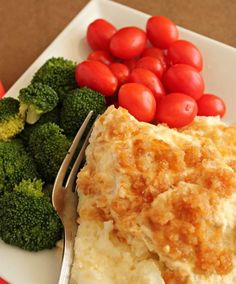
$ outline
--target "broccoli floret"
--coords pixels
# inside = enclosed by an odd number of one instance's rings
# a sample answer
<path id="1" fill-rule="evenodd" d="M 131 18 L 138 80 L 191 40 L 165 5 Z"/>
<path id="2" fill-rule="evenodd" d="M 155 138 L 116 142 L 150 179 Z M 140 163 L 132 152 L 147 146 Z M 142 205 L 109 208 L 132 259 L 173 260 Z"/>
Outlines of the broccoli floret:
<path id="1" fill-rule="evenodd" d="M 11 191 L 14 187 L 16 185 L 20 183 L 22 179 L 33 179 L 38 177 L 39 175 L 37 171 L 36 166 L 33 159 L 29 154 L 24 147 L 22 142 L 18 139 L 7 141 L 0 141 L 0 195 L 5 191 Z"/>
<path id="2" fill-rule="evenodd" d="M 29 138 L 34 129 L 39 126 L 45 123 L 52 122 L 58 125 L 59 125 L 60 118 L 60 109 L 58 106 L 53 109 L 53 110 L 42 115 L 38 121 L 34 124 L 33 125 L 31 124 L 25 123 L 25 125 L 23 131 L 19 134 L 19 138 L 23 141 L 25 145 L 28 145 Z"/>
<path id="3" fill-rule="evenodd" d="M 56 242 L 61 239 L 62 233 L 62 225 L 60 220 L 52 206 L 49 198 L 42 193 L 42 181 L 38 180 L 23 180 L 19 185 L 14 188 L 12 192 L 5 192 L 0 198 L 0 237 L 5 242 L 11 245 L 14 245 L 29 251 L 36 251 L 44 249 L 49 249 L 55 246 Z"/>
<path id="4" fill-rule="evenodd" d="M 100 93 L 85 87 L 84 88 L 76 89 L 67 94 L 63 102 L 60 117 L 60 125 L 64 130 L 66 134 L 74 136 L 77 132 L 89 112 L 89 111 L 93 110 L 93 114 L 91 122 L 96 118 L 98 114 L 100 114 L 104 112 L 106 108 L 106 104 L 105 99 Z"/>
<path id="5" fill-rule="evenodd" d="M 67 60 L 61 57 L 56 58 L 54 57 L 45 62 L 45 64 L 41 66 L 41 67 L 35 74 L 32 80 L 33 83 L 38 82 L 40 82 L 48 85 L 56 91 L 59 96 L 60 100 L 63 100 L 64 97 L 67 93 L 69 91 L 76 88 L 77 86 L 75 79 L 75 71 L 76 63 L 70 60 Z"/>
<path id="6" fill-rule="evenodd" d="M 65 155 L 66 155 L 71 143 L 63 133 L 63 130 L 57 125 L 53 123 L 46 123 L 34 129 L 30 136 L 29 143 L 29 149 L 32 154 L 37 165 L 40 173 L 44 180 L 49 182 L 53 181 L 56 176 L 61 164 L 64 159 Z"/>
<path id="7" fill-rule="evenodd" d="M 0 140 L 6 140 L 13 137 L 22 131 L 24 127 L 24 116 L 20 109 L 20 105 L 19 101 L 11 97 L 7 97 L 0 100 Z"/>
<path id="8" fill-rule="evenodd" d="M 41 125 L 45 123 L 52 122 L 59 125 L 60 117 L 60 108 L 58 106 L 53 109 L 53 110 L 42 115 L 37 123 L 39 124 L 37 125 Z"/>
<path id="9" fill-rule="evenodd" d="M 28 179 L 23 179 L 17 186 L 16 184 L 13 191 L 24 192 L 30 195 L 35 195 L 35 197 L 40 197 L 44 196 L 44 194 L 42 190 L 43 188 L 43 183 L 41 179 L 36 179 L 36 178 L 32 180 Z"/>
<path id="10" fill-rule="evenodd" d="M 58 103 L 59 99 L 57 93 L 50 87 L 44 84 L 38 83 L 34 83 L 25 88 L 21 89 L 18 97 L 21 104 L 22 109 L 26 109 L 26 122 L 30 124 L 34 124 L 37 120 L 38 121 L 41 115 L 50 111 L 54 109 Z"/>

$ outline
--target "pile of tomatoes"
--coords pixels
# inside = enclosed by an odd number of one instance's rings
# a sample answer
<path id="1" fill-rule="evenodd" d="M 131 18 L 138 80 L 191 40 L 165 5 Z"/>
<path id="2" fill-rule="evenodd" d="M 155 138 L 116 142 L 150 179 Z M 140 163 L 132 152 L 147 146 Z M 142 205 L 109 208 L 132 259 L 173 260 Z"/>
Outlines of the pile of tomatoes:
<path id="1" fill-rule="evenodd" d="M 87 59 L 76 66 L 76 77 L 77 83 L 81 86 L 87 86 L 102 93 L 106 97 L 108 102 L 125 108 L 135 117 L 140 121 L 155 123 L 159 122 L 164 123 L 171 127 L 182 127 L 191 123 L 196 115 L 209 116 L 214 116 L 218 115 L 222 117 L 225 113 L 225 105 L 222 99 L 212 94 L 204 94 L 204 81 L 201 75 L 203 64 L 202 55 L 196 46 L 192 43 L 185 40 L 180 40 L 178 30 L 175 24 L 168 18 L 161 16 L 151 16 L 146 23 L 146 31 L 134 26 L 125 27 L 118 30 L 110 23 L 104 19 L 97 19 L 90 24 L 87 29 L 87 40 L 89 45 L 93 51 L 89 54 Z"/>

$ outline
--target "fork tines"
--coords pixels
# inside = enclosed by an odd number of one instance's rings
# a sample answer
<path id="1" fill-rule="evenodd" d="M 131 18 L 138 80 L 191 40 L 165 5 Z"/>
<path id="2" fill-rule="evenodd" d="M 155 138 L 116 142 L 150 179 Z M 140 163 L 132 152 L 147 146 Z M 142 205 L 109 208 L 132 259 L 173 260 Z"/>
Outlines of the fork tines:
<path id="1" fill-rule="evenodd" d="M 79 153 L 75 162 L 74 163 L 69 175 L 65 183 L 64 182 L 65 176 L 70 165 L 72 159 L 75 153 L 83 135 L 92 117 L 94 111 L 90 111 L 80 128 L 75 137 L 70 147 L 64 160 L 63 161 L 59 170 L 54 184 L 53 195 L 57 194 L 54 191 L 57 188 L 62 188 L 64 183 L 65 185 L 65 188 L 69 187 L 73 187 L 78 170 L 83 159 L 85 154 L 85 150 L 88 144 L 88 141 L 92 131 L 92 126 L 86 137 Z M 54 200 L 53 196 L 52 195 L 52 200 Z"/>

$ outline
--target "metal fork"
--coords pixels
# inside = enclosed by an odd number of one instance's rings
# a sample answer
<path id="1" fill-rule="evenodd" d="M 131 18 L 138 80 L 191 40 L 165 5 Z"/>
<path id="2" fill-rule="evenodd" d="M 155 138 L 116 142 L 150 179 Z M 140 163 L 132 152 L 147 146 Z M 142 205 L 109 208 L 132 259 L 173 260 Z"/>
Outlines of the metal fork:
<path id="1" fill-rule="evenodd" d="M 76 177 L 80 166 L 85 154 L 85 150 L 88 144 L 88 141 L 92 130 L 92 126 L 87 135 L 79 153 L 75 161 L 67 179 L 65 183 L 64 182 L 65 176 L 71 161 L 74 155 L 81 138 L 85 131 L 88 124 L 91 119 L 93 112 L 91 111 L 87 116 L 75 137 L 61 166 L 56 177 L 53 189 L 52 196 L 52 202 L 55 209 L 63 224 L 64 228 L 64 249 L 62 262 L 60 275 L 59 279 L 58 284 L 67 284 L 69 281 L 71 267 L 73 259 L 73 252 L 74 242 L 77 230 L 77 225 L 76 221 L 77 217 L 77 211 L 78 197 L 76 193 L 75 186 Z"/>

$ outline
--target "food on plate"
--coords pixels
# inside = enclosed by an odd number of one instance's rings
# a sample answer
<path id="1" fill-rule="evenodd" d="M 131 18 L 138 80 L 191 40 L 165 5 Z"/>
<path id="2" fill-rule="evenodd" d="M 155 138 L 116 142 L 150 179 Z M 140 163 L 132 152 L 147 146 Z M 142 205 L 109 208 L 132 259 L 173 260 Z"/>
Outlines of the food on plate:
<path id="1" fill-rule="evenodd" d="M 117 79 L 118 81 L 118 86 L 120 86 L 125 83 L 126 83 L 129 77 L 130 73 L 130 71 L 128 67 L 124 64 L 117 62 L 113 62 L 115 63 L 111 63 L 109 66 L 110 69 Z"/>
<path id="2" fill-rule="evenodd" d="M 13 199 L 18 198 L 19 192 L 15 193 L 15 189 L 20 185 L 28 192 L 28 187 L 32 189 L 36 186 L 35 179 L 41 179 L 42 190 L 44 197 L 48 199 L 52 211 L 55 213 L 51 203 L 51 196 L 54 180 L 77 131 L 90 110 L 94 110 L 93 119 L 99 114 L 103 113 L 106 107 L 105 97 L 101 94 L 91 89 L 78 86 L 75 79 L 76 63 L 58 56 L 58 58 L 53 57 L 45 62 L 34 75 L 31 83 L 20 90 L 17 99 L 8 97 L 0 99 L 0 217 L 7 212 L 5 207 L 7 200 L 11 198 L 11 193 Z M 12 231 L 8 228 L 4 234 L 0 237 L 3 241 L 27 250 L 40 250 L 50 248 L 54 246 L 59 237 L 58 233 L 58 228 L 50 220 L 50 216 L 45 213 L 44 218 L 45 226 L 42 231 L 48 227 L 50 234 L 50 225 L 54 226 L 55 232 L 54 236 L 50 240 L 49 235 L 45 234 L 45 238 L 49 238 L 47 243 L 39 234 L 38 244 L 31 242 L 36 246 L 27 243 L 27 239 L 31 236 L 35 237 L 36 229 L 31 223 L 20 232 L 20 228 L 24 225 L 15 226 L 16 219 L 12 220 Z M 25 202 L 18 209 L 32 212 L 32 218 L 30 222 L 34 222 L 34 216 L 39 217 L 40 212 L 32 209 L 30 200 L 32 197 L 24 193 L 24 200 L 29 199 L 29 203 Z M 9 202 L 9 212 L 13 213 L 15 206 L 11 207 Z M 77 152 L 79 151 L 82 144 L 82 140 L 78 147 Z M 15 233 L 8 238 L 9 232 Z M 14 235 L 18 229 L 19 233 L 16 237 Z M 45 221 L 48 215 L 48 222 Z M 114 76 L 109 69 L 108 70 Z M 7 221 L 7 215 L 5 221 Z"/>
<path id="3" fill-rule="evenodd" d="M 76 63 L 70 60 L 66 59 L 62 57 L 53 57 L 49 59 L 48 59 L 37 71 L 34 75 L 32 81 L 32 83 L 40 83 L 48 85 L 57 93 L 61 101 L 63 98 L 66 94 L 68 91 L 72 90 L 77 87 L 77 85 L 75 79 L 75 71 Z"/>
<path id="4" fill-rule="evenodd" d="M 79 225 L 75 245 L 75 256 L 71 274 L 72 283 L 104 283 L 115 284 L 126 283 L 207 284 L 236 283 L 236 268 L 235 239 L 236 217 L 235 211 L 236 195 L 235 191 L 236 183 L 236 127 L 226 125 L 217 118 L 198 117 L 188 126 L 176 130 L 161 124 L 155 125 L 139 122 L 124 109 L 109 107 L 103 115 L 96 121 L 86 153 L 87 163 L 78 175 L 78 192 L 80 200 L 78 210 L 79 216 L 78 221 Z"/>
<path id="5" fill-rule="evenodd" d="M 119 106 L 121 106 L 125 108 L 136 118 L 141 121 L 150 122 L 154 120 L 156 109 L 156 101 L 154 96 L 150 90 L 150 89 L 143 85 L 144 84 L 134 83 L 127 83 L 123 85 L 122 85 L 120 89 L 118 94 L 118 98 Z"/>
<path id="6" fill-rule="evenodd" d="M 117 31 L 113 36 L 110 41 L 110 50 L 113 56 L 114 56 L 121 59 L 127 60 L 141 55 L 145 48 L 147 43 L 147 39 L 146 34 L 143 30 L 137 27 L 124 27 Z"/>
<path id="7" fill-rule="evenodd" d="M 40 83 L 32 83 L 27 87 L 20 90 L 18 98 L 20 102 L 22 110 L 27 113 L 26 114 L 26 122 L 30 124 L 34 124 L 37 120 L 38 121 L 41 115 L 48 112 L 53 110 L 57 105 L 59 100 L 59 98 L 57 94 L 50 86 Z"/>
<path id="8" fill-rule="evenodd" d="M 88 59 L 78 63 L 62 57 L 53 57 L 48 59 L 37 71 L 32 77 L 31 84 L 20 90 L 18 100 L 11 98 L 3 98 L 4 90 L 0 80 L 0 199 L 5 200 L 15 196 L 19 197 L 23 192 L 15 189 L 23 186 L 26 191 L 29 186 L 32 190 L 36 185 L 35 179 L 41 178 L 42 182 L 41 187 L 46 197 L 50 196 L 54 180 L 75 134 L 78 130 L 90 109 L 94 111 L 93 120 L 105 111 L 107 105 L 112 104 L 126 108 L 133 116 L 141 122 L 148 122 L 148 127 L 163 129 L 155 124 L 164 123 L 170 127 L 179 128 L 192 124 L 198 110 L 198 115 L 217 116 L 223 116 L 225 112 L 225 106 L 223 101 L 214 95 L 204 94 L 204 81 L 199 72 L 202 68 L 202 57 L 200 51 L 192 43 L 179 38 L 177 27 L 171 20 L 161 16 L 152 16 L 147 22 L 146 31 L 134 26 L 124 27 L 118 30 L 105 19 L 97 19 L 88 26 L 87 33 L 87 40 L 93 51 L 88 54 Z M 162 266 L 156 265 L 156 260 L 150 259 L 147 266 L 143 262 L 137 266 L 132 281 L 136 281 L 140 275 L 148 275 L 145 281 L 152 279 L 164 283 L 159 273 L 164 271 Z M 99 224 L 100 233 L 109 235 L 114 231 L 117 223 Z M 7 237 L 1 238 L 9 243 L 31 250 L 29 245 L 23 245 L 16 239 L 12 242 Z M 33 234 L 32 227 L 26 226 L 25 236 Z M 47 243 L 43 241 L 39 247 L 32 250 L 48 248 Z M 133 252 L 128 252 L 131 263 L 138 261 L 133 259 Z M 131 248 L 123 244 L 119 249 L 127 251 Z M 146 270 L 151 271 L 155 266 L 154 279 Z M 168 280 L 172 272 L 165 272 L 164 278 Z M 29 199 L 33 197 L 24 193 L 24 199 Z M 4 212 L 0 201 L 0 216 Z M 53 247 L 57 237 L 50 243 Z M 29 210 L 27 203 L 21 205 L 28 207 L 25 211 Z M 125 117 L 131 117 L 126 112 Z M 86 225 L 80 227 L 86 230 Z M 132 118 L 132 122 L 139 123 Z M 120 127 L 117 121 L 116 126 Z"/>
<path id="9" fill-rule="evenodd" d="M 188 125 L 193 122 L 193 121 L 197 114 L 198 110 L 197 104 L 195 100 L 193 98 L 182 93 L 172 93 L 172 94 L 162 97 L 158 102 L 156 110 L 156 118 L 159 122 L 167 124 L 170 127 L 179 128 Z"/>
<path id="10" fill-rule="evenodd" d="M 61 164 L 64 159 L 71 144 L 71 142 L 64 134 L 62 129 L 57 125 L 51 122 L 47 122 L 35 128 L 32 132 L 29 138 L 28 147 L 29 151 L 34 159 L 38 169 L 44 180 L 53 183 Z"/>
<path id="11" fill-rule="evenodd" d="M 13 139 L 6 141 L 0 140 L 0 195 L 6 191 L 12 191 L 15 185 L 18 185 L 22 179 L 31 179 L 38 178 L 39 176 L 35 163 L 33 159 L 24 146 L 20 139 Z M 1 212 L 1 205 L 0 210 Z"/>
<path id="12" fill-rule="evenodd" d="M 98 51 L 94 51 L 89 54 L 87 58 L 88 60 L 92 60 L 99 61 L 107 65 L 110 65 L 114 60 L 114 59 L 110 54 L 109 52 L 102 50 L 96 50 Z"/>
<path id="13" fill-rule="evenodd" d="M 116 29 L 111 23 L 104 19 L 97 19 L 91 23 L 90 24 L 87 29 L 86 37 L 88 42 L 90 46 L 93 50 L 102 50 L 109 51 L 109 46 L 111 37 L 115 34 L 117 30 Z"/>
<path id="14" fill-rule="evenodd" d="M 1 80 L 0 81 L 0 99 L 4 97 L 5 93 L 5 89 L 3 84 Z"/>
<path id="15" fill-rule="evenodd" d="M 109 96 L 114 95 L 115 92 L 118 86 L 118 82 L 117 79 L 106 64 L 102 63 L 99 61 L 89 60 L 85 60 L 78 64 L 76 67 L 75 75 L 77 84 L 81 87 L 87 87 L 99 92 L 100 92 L 105 96 Z"/>
<path id="16" fill-rule="evenodd" d="M 62 238 L 62 225 L 59 218 L 54 210 L 50 200 L 42 191 L 43 184 L 41 180 L 22 180 L 19 185 L 15 186 L 12 192 L 6 192 L 2 195 L 0 195 L 0 236 L 4 242 L 14 245 L 29 251 L 38 251 L 47 248 L 49 249 L 55 246 L 56 242 Z"/>
<path id="17" fill-rule="evenodd" d="M 141 68 L 152 71 L 158 78 L 161 78 L 164 72 L 164 68 L 162 62 L 158 58 L 150 56 L 144 56 L 138 60 L 136 64 L 136 68 Z"/>
<path id="18" fill-rule="evenodd" d="M 125 108 L 140 121 L 152 123 L 161 122 L 167 123 L 171 127 L 181 127 L 186 126 L 191 123 L 196 114 L 196 103 L 199 107 L 199 115 L 211 116 L 224 115 L 226 110 L 223 100 L 204 95 L 205 85 L 201 72 L 203 68 L 203 59 L 200 50 L 191 42 L 183 39 L 179 39 L 179 33 L 176 25 L 169 19 L 163 16 L 152 16 L 146 21 L 146 31 L 134 26 L 125 26 L 118 30 L 110 23 L 105 20 L 97 19 L 88 26 L 87 31 L 87 41 L 94 51 L 88 55 L 88 59 L 96 60 L 99 64 L 91 63 L 85 61 L 77 65 L 76 74 L 76 80 L 79 86 L 86 86 L 101 93 L 106 96 L 112 96 L 106 99 L 107 105 L 119 106 L 119 105 Z M 135 96 L 139 103 L 138 107 L 134 101 L 134 90 L 125 91 L 125 95 L 121 101 L 119 98 L 121 92 L 122 94 L 126 83 L 137 83 L 148 89 L 154 96 L 156 100 L 156 109 L 162 111 L 151 118 L 145 116 L 147 103 L 150 105 L 149 95 Z M 195 100 L 194 107 L 183 111 L 183 104 L 178 105 L 175 98 L 162 98 L 164 94 L 168 97 L 175 93 L 179 93 L 191 97 Z M 167 109 L 163 112 L 163 102 L 168 105 Z M 97 46 L 90 43 L 91 39 L 98 42 Z M 108 68 L 112 71 L 114 77 L 108 72 Z M 175 113 L 171 113 L 170 109 L 174 109 Z M 116 77 L 117 83 L 113 78 Z M 113 56 L 111 59 L 110 52 Z"/>
<path id="19" fill-rule="evenodd" d="M 41 125 L 45 123 L 50 122 L 54 123 L 58 125 L 60 124 L 60 111 L 61 109 L 58 104 L 58 106 L 53 109 L 53 110 L 42 115 L 38 121 L 32 125 L 32 124 L 25 123 L 24 128 L 18 137 L 23 141 L 26 146 L 28 145 L 29 138 L 33 130 L 40 125 Z"/>
<path id="20" fill-rule="evenodd" d="M 24 119 L 24 115 L 21 111 L 20 109 L 20 105 L 19 101 L 13 98 L 9 97 L 6 97 L 0 100 L 0 140 L 6 140 L 11 138 L 15 136 L 23 130 L 25 122 Z"/>
<path id="21" fill-rule="evenodd" d="M 171 64 L 171 65 L 178 64 L 186 64 L 196 68 L 198 72 L 202 71 L 203 65 L 203 59 L 201 54 L 197 47 L 192 43 L 188 41 L 184 40 L 177 40 L 168 48 L 167 52 L 167 56 L 168 60 Z"/>
<path id="22" fill-rule="evenodd" d="M 141 57 L 144 57 L 149 56 L 154 57 L 160 60 L 162 64 L 164 71 L 165 72 L 167 70 L 168 64 L 166 56 L 164 50 L 154 47 L 147 47 L 142 54 Z"/>
<path id="23" fill-rule="evenodd" d="M 162 16 L 153 16 L 148 19 L 146 26 L 146 30 L 148 38 L 154 47 L 165 49 L 169 48 L 171 44 L 172 44 L 178 39 L 179 35 L 178 30 L 176 26 L 169 18 Z"/>
<path id="24" fill-rule="evenodd" d="M 2 278 L 0 276 L 0 284 L 9 284 L 9 282 L 8 282 Z"/>
<path id="25" fill-rule="evenodd" d="M 204 81 L 200 73 L 196 71 L 197 70 L 193 67 L 189 65 L 183 64 L 176 64 L 172 66 L 166 71 L 166 72 L 163 77 L 163 83 L 168 93 L 172 93 L 177 92 L 184 93 L 192 97 L 196 100 L 198 100 L 203 94 L 205 86 Z"/>
<path id="26" fill-rule="evenodd" d="M 106 104 L 104 96 L 100 93 L 85 87 L 83 88 L 78 88 L 68 93 L 64 100 L 61 108 L 60 119 L 60 124 L 63 129 L 67 135 L 75 136 L 80 127 L 85 119 L 88 113 L 92 110 L 93 112 L 93 116 L 90 123 L 92 123 L 95 118 L 100 114 L 104 112 L 106 108 Z"/>
<path id="27" fill-rule="evenodd" d="M 123 60 L 122 59 L 122 63 L 126 65 L 129 69 L 131 71 L 136 67 L 136 63 L 138 59 L 139 58 L 131 58 L 133 59 Z"/>
<path id="28" fill-rule="evenodd" d="M 156 101 L 165 94 L 165 91 L 163 85 L 156 75 L 151 71 L 143 68 L 134 68 L 131 73 L 128 79 L 129 82 L 134 83 L 138 83 L 142 84 L 147 87 L 151 90 L 156 100 Z"/>
<path id="29" fill-rule="evenodd" d="M 226 111 L 226 107 L 224 101 L 219 97 L 215 95 L 211 94 L 205 94 L 197 101 L 198 107 L 198 115 L 201 116 L 218 116 L 223 117 Z"/>

